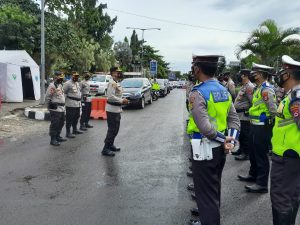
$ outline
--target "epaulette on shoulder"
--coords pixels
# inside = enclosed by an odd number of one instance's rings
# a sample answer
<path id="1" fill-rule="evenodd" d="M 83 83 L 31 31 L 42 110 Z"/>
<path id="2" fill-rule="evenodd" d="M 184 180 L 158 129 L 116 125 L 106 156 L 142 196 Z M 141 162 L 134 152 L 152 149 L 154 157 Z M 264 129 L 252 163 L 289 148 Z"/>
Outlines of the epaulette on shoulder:
<path id="1" fill-rule="evenodd" d="M 293 90 L 291 94 L 292 99 L 300 99 L 300 89 L 295 89 L 297 90 Z"/>
<path id="2" fill-rule="evenodd" d="M 198 89 L 199 87 L 203 85 L 203 83 L 199 83 L 201 84 L 194 85 L 192 89 L 192 91 L 194 91 Z"/>

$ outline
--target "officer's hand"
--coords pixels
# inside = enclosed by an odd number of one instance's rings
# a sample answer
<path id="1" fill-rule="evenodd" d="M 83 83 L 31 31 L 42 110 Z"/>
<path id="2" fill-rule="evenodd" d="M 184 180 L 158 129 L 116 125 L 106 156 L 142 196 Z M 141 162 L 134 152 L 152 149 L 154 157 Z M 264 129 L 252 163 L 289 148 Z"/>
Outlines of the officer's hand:
<path id="1" fill-rule="evenodd" d="M 224 150 L 226 154 L 230 153 L 234 148 L 234 144 L 230 143 L 235 140 L 233 137 L 229 137 L 227 136 L 225 141 L 223 145 Z"/>
<path id="2" fill-rule="evenodd" d="M 123 99 L 122 102 L 122 104 L 126 105 L 129 104 L 129 100 L 127 99 Z"/>

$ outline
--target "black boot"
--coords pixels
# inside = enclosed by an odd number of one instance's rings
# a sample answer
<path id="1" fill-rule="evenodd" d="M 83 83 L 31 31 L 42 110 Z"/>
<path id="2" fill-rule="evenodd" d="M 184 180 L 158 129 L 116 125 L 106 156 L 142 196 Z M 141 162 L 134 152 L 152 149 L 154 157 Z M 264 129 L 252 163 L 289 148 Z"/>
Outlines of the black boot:
<path id="1" fill-rule="evenodd" d="M 87 131 L 87 129 L 85 125 L 86 124 L 81 124 L 80 126 L 80 130 L 85 131 Z"/>
<path id="2" fill-rule="evenodd" d="M 189 185 L 188 183 L 187 190 L 192 191 L 194 191 L 194 183 L 190 183 Z"/>
<path id="3" fill-rule="evenodd" d="M 71 134 L 70 129 L 70 128 L 66 130 L 66 137 L 69 138 L 75 138 L 75 135 Z"/>
<path id="4" fill-rule="evenodd" d="M 242 153 L 234 158 L 236 159 L 234 160 L 244 161 L 245 160 L 249 160 L 249 156 L 243 153 Z"/>
<path id="5" fill-rule="evenodd" d="M 110 150 L 116 152 L 121 150 L 122 149 L 115 146 L 113 144 L 110 148 Z"/>
<path id="6" fill-rule="evenodd" d="M 109 146 L 105 145 L 102 151 L 102 155 L 107 156 L 111 156 L 111 157 L 115 156 L 115 153 L 112 151 L 111 151 Z"/>
<path id="7" fill-rule="evenodd" d="M 293 204 L 292 218 L 291 225 L 295 225 L 297 215 L 299 207 L 299 203 L 300 203 L 299 201 Z"/>
<path id="8" fill-rule="evenodd" d="M 59 134 L 56 136 L 56 140 L 59 142 L 64 142 L 68 140 L 60 136 L 60 134 Z"/>
<path id="9" fill-rule="evenodd" d="M 84 133 L 76 129 L 73 129 L 73 134 L 82 134 Z"/>
<path id="10" fill-rule="evenodd" d="M 85 124 L 86 128 L 93 128 L 93 126 L 87 123 Z"/>
<path id="11" fill-rule="evenodd" d="M 192 208 L 190 211 L 193 216 L 199 216 L 199 212 L 198 208 Z"/>
<path id="12" fill-rule="evenodd" d="M 60 143 L 56 140 L 56 136 L 51 136 L 50 146 L 51 145 L 56 146 L 60 146 Z"/>
<path id="13" fill-rule="evenodd" d="M 291 225 L 292 223 L 292 217 L 293 211 L 291 210 L 288 212 L 280 212 L 277 210 L 273 208 L 272 207 L 273 221 L 273 225 Z"/>

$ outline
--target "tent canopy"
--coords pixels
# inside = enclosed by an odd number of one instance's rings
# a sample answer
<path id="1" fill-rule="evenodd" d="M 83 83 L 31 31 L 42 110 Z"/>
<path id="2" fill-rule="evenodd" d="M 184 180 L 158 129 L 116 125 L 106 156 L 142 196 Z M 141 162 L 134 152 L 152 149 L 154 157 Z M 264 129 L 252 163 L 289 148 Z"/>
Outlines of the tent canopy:
<path id="1" fill-rule="evenodd" d="M 3 98 L 4 101 L 11 102 L 22 102 L 27 93 L 24 92 L 32 92 L 32 97 L 37 100 L 41 99 L 40 98 L 40 76 L 39 67 L 26 51 L 22 50 L 0 50 L 0 94 Z"/>

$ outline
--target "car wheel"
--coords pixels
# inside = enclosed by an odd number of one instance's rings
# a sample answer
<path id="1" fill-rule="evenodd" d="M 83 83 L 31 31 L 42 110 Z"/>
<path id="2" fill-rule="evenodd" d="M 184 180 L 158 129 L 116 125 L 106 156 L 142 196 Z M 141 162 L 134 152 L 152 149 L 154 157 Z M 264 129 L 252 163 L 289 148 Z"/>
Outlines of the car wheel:
<path id="1" fill-rule="evenodd" d="M 138 108 L 143 109 L 145 108 L 145 101 L 144 96 L 141 100 L 140 107 Z"/>
<path id="2" fill-rule="evenodd" d="M 149 99 L 148 104 L 152 104 L 153 100 L 151 94 L 150 97 L 150 101 Z"/>
<path id="3" fill-rule="evenodd" d="M 107 96 L 107 89 L 105 89 L 104 96 Z"/>

